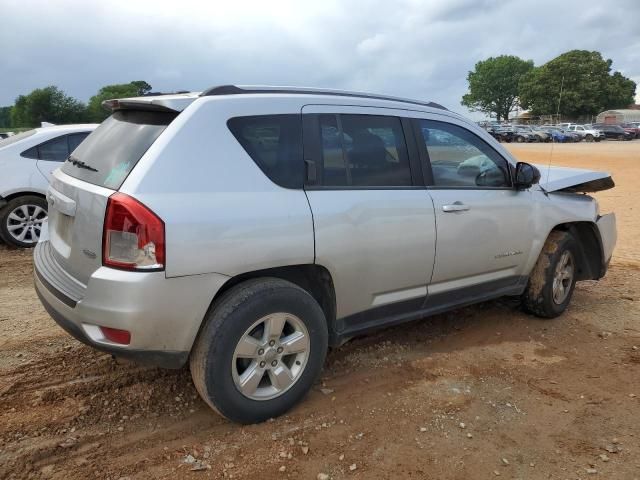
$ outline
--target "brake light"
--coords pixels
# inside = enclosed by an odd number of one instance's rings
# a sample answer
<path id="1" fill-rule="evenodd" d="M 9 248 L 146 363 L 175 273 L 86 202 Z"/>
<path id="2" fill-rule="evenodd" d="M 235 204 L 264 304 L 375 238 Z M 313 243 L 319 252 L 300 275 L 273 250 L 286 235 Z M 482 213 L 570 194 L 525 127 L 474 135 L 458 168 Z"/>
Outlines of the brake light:
<path id="1" fill-rule="evenodd" d="M 103 265 L 124 270 L 163 270 L 165 262 L 165 234 L 163 221 L 142 203 L 125 194 L 117 192 L 109 197 L 107 205 L 103 230 Z"/>

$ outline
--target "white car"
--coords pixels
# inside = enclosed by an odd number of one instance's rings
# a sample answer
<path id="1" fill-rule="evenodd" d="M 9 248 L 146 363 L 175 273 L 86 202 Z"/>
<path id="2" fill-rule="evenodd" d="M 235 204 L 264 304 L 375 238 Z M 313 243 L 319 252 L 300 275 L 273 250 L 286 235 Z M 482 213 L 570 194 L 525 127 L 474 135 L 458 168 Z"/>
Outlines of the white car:
<path id="1" fill-rule="evenodd" d="M 47 218 L 47 204 L 45 196 L 51 174 L 97 126 L 96 124 L 82 124 L 45 127 L 31 130 L 0 140 L 0 238 L 8 244 L 19 247 L 31 247 L 37 243 L 43 221 Z"/>
<path id="2" fill-rule="evenodd" d="M 594 141 L 598 142 L 605 139 L 605 136 L 603 132 L 599 130 L 591 128 L 591 126 L 581 125 L 577 125 L 573 124 L 566 128 L 569 132 L 575 132 L 581 136 L 584 141 L 590 142 Z"/>

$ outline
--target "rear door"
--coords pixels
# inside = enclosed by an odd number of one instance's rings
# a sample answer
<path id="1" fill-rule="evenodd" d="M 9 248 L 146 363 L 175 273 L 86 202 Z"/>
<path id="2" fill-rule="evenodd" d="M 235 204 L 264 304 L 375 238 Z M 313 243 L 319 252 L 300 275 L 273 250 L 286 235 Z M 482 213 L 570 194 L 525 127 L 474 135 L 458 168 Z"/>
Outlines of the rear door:
<path id="1" fill-rule="evenodd" d="M 86 284 L 90 276 L 102 263 L 102 231 L 108 197 L 120 188 L 127 176 L 147 150 L 175 117 L 176 113 L 152 111 L 122 110 L 116 112 L 99 126 L 73 153 L 53 175 L 47 196 L 49 204 L 49 236 L 52 252 L 59 264 L 79 282 Z"/>
<path id="2" fill-rule="evenodd" d="M 436 259 L 429 289 L 429 303 L 437 304 L 449 302 L 456 303 L 492 292 L 517 286 L 522 280 L 524 266 L 531 248 L 533 223 L 530 215 L 533 205 L 530 191 L 518 191 L 512 187 L 511 169 L 507 160 L 481 138 L 455 119 L 434 115 L 427 118 L 413 120 L 420 148 L 427 161 L 425 168 L 428 173 L 429 192 L 434 202 L 437 230 Z"/>
<path id="3" fill-rule="evenodd" d="M 316 262 L 329 269 L 333 277 L 337 300 L 338 329 L 342 331 L 363 328 L 393 314 L 420 308 L 426 296 L 426 286 L 432 272 L 435 250 L 435 226 L 433 205 L 422 184 L 419 161 L 410 123 L 402 119 L 403 111 L 362 107 L 309 105 L 303 108 L 304 140 L 304 153 L 307 170 L 306 190 L 314 220 Z"/>

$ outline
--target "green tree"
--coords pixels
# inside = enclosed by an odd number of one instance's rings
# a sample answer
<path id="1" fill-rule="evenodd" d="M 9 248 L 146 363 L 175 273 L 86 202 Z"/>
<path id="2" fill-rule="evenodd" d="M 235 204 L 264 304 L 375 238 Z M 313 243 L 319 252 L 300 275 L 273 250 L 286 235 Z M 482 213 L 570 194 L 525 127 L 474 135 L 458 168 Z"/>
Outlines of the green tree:
<path id="1" fill-rule="evenodd" d="M 38 126 L 42 122 L 48 122 L 56 124 L 75 123 L 84 121 L 86 113 L 86 106 L 81 102 L 67 95 L 56 86 L 50 86 L 40 89 L 36 89 L 27 95 L 22 95 L 17 98 L 14 106 L 11 111 L 11 127 L 31 127 Z"/>
<path id="2" fill-rule="evenodd" d="M 533 61 L 527 61 L 515 56 L 503 55 L 496 57 L 491 57 L 476 64 L 474 70 L 468 73 L 467 80 L 469 84 L 469 92 L 462 97 L 462 105 L 467 106 L 470 110 L 483 112 L 489 115 L 495 114 L 498 121 L 508 119 L 510 112 L 518 105 L 518 88 L 521 77 L 533 69 Z"/>
<path id="3" fill-rule="evenodd" d="M 126 84 L 115 84 L 102 87 L 97 94 L 90 98 L 88 106 L 88 114 L 90 121 L 97 122 L 101 122 L 109 116 L 109 112 L 102 107 L 102 102 L 106 100 L 133 97 L 144 95 L 150 91 L 152 87 L 146 81 L 133 81 Z"/>
<path id="4" fill-rule="evenodd" d="M 519 93 L 521 105 L 525 108 L 529 108 L 534 115 L 555 114 L 559 106 L 560 115 L 573 118 L 594 115 L 606 109 L 624 107 L 634 102 L 636 84 L 618 72 L 610 74 L 612 61 L 604 59 L 598 51 L 573 50 L 562 54 L 545 64 L 535 68 L 521 79 Z M 562 98 L 559 97 L 562 85 Z"/>
<path id="5" fill-rule="evenodd" d="M 12 107 L 10 106 L 6 106 L 4 107 L 0 107 L 0 128 L 7 128 L 11 127 L 11 111 Z"/>

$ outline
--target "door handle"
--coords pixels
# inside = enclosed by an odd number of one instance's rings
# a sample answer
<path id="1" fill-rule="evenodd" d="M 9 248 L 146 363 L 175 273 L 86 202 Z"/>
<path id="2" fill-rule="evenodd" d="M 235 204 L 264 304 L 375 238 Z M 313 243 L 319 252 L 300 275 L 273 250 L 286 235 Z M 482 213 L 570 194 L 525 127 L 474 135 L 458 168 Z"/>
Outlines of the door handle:
<path id="1" fill-rule="evenodd" d="M 445 212 L 458 212 L 467 211 L 471 208 L 467 205 L 466 205 L 461 202 L 454 202 L 453 204 L 445 205 L 442 206 L 442 210 Z"/>

